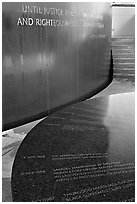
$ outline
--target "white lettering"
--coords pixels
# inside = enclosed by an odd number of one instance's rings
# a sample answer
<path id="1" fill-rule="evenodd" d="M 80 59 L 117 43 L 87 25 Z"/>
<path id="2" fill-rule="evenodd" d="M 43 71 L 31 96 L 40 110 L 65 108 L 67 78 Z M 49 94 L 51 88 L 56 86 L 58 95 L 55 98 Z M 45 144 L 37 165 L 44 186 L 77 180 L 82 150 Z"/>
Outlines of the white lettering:
<path id="1" fill-rule="evenodd" d="M 22 5 L 22 10 L 23 12 L 27 12 L 27 6 Z"/>
<path id="2" fill-rule="evenodd" d="M 40 19 L 36 18 L 36 25 L 42 25 L 40 23 Z"/>
<path id="3" fill-rule="evenodd" d="M 21 19 L 19 17 L 18 20 L 17 25 L 22 25 Z"/>
<path id="4" fill-rule="evenodd" d="M 31 18 L 21 18 L 23 19 L 19 18 L 18 19 L 17 25 L 22 25 L 20 26 L 25 25 L 27 25 L 32 26 L 33 24 L 33 19 Z"/>
<path id="5" fill-rule="evenodd" d="M 30 18 L 28 20 L 28 25 L 32 26 L 33 24 L 33 20 L 34 19 Z"/>

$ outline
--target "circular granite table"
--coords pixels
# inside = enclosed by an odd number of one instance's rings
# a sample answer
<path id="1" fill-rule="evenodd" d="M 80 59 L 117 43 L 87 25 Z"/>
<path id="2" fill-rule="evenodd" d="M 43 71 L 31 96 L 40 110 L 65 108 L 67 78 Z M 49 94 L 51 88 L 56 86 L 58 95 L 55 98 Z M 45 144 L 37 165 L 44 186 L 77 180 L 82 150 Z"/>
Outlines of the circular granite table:
<path id="1" fill-rule="evenodd" d="M 134 101 L 135 103 L 134 93 L 127 93 L 125 94 L 120 94 L 96 98 L 77 103 L 58 111 L 44 119 L 30 131 L 21 144 L 16 155 L 12 172 L 12 181 L 11 179 L 13 201 L 31 202 L 34 201 L 73 201 L 108 202 L 106 201 L 122 202 L 135 201 L 135 177 L 134 173 L 135 139 L 135 126 L 134 122 L 135 106 Z"/>

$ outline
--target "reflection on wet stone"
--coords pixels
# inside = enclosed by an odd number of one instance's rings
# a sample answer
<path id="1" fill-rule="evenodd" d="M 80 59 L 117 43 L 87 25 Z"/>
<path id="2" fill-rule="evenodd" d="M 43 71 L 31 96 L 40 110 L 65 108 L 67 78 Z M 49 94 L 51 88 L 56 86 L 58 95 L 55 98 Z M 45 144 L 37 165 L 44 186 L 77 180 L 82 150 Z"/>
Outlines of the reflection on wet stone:
<path id="1" fill-rule="evenodd" d="M 35 127 L 31 131 L 26 137 L 22 143 L 18 151 L 14 162 L 12 176 L 12 193 L 14 201 L 18 201 L 57 202 L 61 201 L 68 202 L 74 201 L 101 202 L 135 202 L 135 176 L 134 153 L 134 105 L 132 106 L 134 98 L 134 93 L 129 94 L 124 94 L 89 100 L 85 102 L 75 104 L 75 109 L 71 106 L 56 112 L 42 121 Z M 124 149 L 126 145 L 128 145 L 128 149 Z M 119 146 L 119 152 L 115 149 Z M 89 111 L 85 113 L 85 110 L 91 110 Z M 119 101 L 123 104 L 120 106 Z"/>

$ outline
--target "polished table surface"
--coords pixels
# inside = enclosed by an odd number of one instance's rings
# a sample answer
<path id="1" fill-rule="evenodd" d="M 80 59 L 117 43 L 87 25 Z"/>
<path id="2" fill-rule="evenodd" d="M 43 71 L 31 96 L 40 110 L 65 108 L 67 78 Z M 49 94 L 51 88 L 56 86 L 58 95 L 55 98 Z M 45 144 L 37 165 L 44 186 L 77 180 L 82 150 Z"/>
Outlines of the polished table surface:
<path id="1" fill-rule="evenodd" d="M 12 189 L 13 201 L 78 201 L 103 202 L 112 201 L 117 202 L 135 201 L 135 168 L 134 164 L 135 160 L 135 95 L 131 91 L 131 93 L 111 95 L 107 97 L 100 97 L 91 99 L 81 102 L 72 105 L 54 113 L 43 120 L 33 128 L 23 141 L 17 153 L 13 167 L 11 185 L 12 183 Z"/>

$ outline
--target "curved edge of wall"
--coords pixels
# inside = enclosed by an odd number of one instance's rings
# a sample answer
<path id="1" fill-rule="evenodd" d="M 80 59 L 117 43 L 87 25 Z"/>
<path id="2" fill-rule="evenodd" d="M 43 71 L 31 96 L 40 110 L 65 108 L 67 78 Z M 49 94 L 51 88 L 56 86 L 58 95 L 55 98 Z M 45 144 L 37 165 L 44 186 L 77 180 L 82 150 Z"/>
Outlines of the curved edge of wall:
<path id="1" fill-rule="evenodd" d="M 109 70 L 108 79 L 104 82 L 98 87 L 87 94 L 84 94 L 83 96 L 72 101 L 64 104 L 60 106 L 54 108 L 47 111 L 42 112 L 33 116 L 26 118 L 22 120 L 20 120 L 16 122 L 9 123 L 5 125 L 3 125 L 2 130 L 3 131 L 5 131 L 14 127 L 15 128 L 19 126 L 24 125 L 30 122 L 35 122 L 33 121 L 41 119 L 63 108 L 73 104 L 87 99 L 92 97 L 103 90 L 104 89 L 112 82 L 113 78 L 113 60 L 112 49 L 111 51 L 110 66 Z"/>

